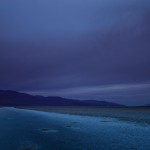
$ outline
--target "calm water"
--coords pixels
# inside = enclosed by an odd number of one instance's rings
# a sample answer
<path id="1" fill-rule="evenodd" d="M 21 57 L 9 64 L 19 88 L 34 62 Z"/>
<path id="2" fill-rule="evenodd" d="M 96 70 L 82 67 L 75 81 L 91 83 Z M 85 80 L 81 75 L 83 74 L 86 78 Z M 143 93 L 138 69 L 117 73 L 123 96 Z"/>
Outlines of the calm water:
<path id="1" fill-rule="evenodd" d="M 12 108 L 0 108 L 0 150 L 132 150 L 150 150 L 150 124 L 144 125 L 123 121 L 121 121 L 107 117 L 94 117 L 74 115 L 61 114 L 53 113 L 41 112 L 29 110 L 24 110 Z"/>

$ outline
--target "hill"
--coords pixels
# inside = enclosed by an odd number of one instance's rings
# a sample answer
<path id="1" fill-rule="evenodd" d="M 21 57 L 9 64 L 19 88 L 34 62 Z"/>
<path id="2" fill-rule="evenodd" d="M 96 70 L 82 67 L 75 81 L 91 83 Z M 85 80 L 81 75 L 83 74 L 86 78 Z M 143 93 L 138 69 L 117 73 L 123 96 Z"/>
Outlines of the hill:
<path id="1" fill-rule="evenodd" d="M 70 99 L 54 96 L 49 97 L 51 96 L 46 97 L 42 96 L 34 96 L 29 94 L 17 92 L 16 91 L 0 90 L 0 106 L 99 106 L 116 107 L 122 107 L 125 105 L 121 105 L 116 103 L 103 101 L 93 100 L 78 100 Z"/>

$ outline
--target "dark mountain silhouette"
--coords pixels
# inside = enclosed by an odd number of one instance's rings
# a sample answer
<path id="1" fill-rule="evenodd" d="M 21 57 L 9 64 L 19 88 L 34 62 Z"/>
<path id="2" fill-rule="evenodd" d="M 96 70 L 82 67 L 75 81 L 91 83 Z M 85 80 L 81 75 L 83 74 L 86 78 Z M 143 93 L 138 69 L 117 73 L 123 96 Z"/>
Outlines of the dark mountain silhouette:
<path id="1" fill-rule="evenodd" d="M 122 107 L 125 105 L 122 105 L 115 103 L 103 101 L 89 100 L 76 100 L 59 97 L 55 96 L 57 97 L 52 96 L 50 97 L 39 96 L 35 96 L 28 94 L 17 92 L 16 91 L 0 90 L 0 106 L 99 106 L 116 107 Z"/>

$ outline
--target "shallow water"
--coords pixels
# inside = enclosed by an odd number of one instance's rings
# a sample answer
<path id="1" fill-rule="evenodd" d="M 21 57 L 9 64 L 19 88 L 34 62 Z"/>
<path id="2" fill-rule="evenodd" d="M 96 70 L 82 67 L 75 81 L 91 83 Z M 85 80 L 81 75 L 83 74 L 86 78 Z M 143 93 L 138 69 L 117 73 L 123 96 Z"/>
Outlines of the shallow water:
<path id="1" fill-rule="evenodd" d="M 12 108 L 0 108 L 0 150 L 132 150 L 149 150 L 150 144 L 150 125 L 142 126 L 138 124 L 121 121 L 107 117 L 92 117 L 86 116 L 72 115 L 53 113 L 42 112 L 29 110 L 24 110 Z"/>

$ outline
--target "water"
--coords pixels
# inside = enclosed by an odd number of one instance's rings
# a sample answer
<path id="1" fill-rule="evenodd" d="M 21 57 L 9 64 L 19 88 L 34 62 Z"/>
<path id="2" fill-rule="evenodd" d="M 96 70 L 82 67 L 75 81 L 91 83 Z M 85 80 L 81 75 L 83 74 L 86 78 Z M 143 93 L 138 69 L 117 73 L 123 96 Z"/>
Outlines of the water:
<path id="1" fill-rule="evenodd" d="M 29 110 L 24 110 L 12 108 L 0 108 L 0 150 L 132 150 L 149 150 L 150 146 L 150 125 L 142 125 L 125 121 L 121 121 L 107 117 L 93 117 L 76 115 L 72 115 L 53 113 L 42 112 Z"/>

